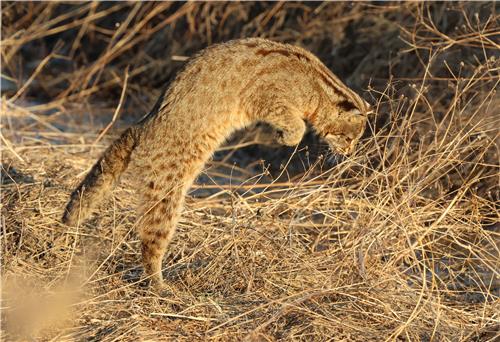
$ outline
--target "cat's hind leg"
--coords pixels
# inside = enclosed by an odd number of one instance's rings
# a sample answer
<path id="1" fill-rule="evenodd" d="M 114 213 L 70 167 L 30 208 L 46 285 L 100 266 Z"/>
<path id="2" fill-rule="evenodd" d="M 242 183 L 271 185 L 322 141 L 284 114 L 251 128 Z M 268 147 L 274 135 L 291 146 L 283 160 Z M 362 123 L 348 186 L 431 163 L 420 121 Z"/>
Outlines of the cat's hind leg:
<path id="1" fill-rule="evenodd" d="M 184 200 L 184 192 L 181 186 L 173 186 L 165 182 L 161 182 L 156 179 L 152 179 L 147 181 L 142 190 L 142 202 L 139 208 L 138 233 L 141 241 L 141 249 L 145 275 L 150 278 L 153 286 L 163 288 L 162 264 L 163 258 L 170 242 L 175 232 L 176 226 Z"/>

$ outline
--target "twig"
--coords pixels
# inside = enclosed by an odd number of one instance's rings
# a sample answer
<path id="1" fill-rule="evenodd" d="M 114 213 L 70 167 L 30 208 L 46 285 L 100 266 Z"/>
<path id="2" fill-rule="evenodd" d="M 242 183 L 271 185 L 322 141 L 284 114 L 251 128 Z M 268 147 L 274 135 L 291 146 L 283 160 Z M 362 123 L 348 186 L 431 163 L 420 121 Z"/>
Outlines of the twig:
<path id="1" fill-rule="evenodd" d="M 96 145 L 102 138 L 107 132 L 109 130 L 116 120 L 123 104 L 127 88 L 129 73 L 128 71 L 129 69 L 128 65 L 125 71 L 125 76 L 124 80 L 121 94 L 120 99 L 112 118 L 111 122 L 107 125 L 94 142 L 93 145 Z"/>
<path id="2" fill-rule="evenodd" d="M 154 316 L 158 316 L 176 318 L 185 319 L 199 321 L 207 322 L 211 321 L 215 321 L 216 320 L 212 318 L 200 317 L 192 316 L 188 316 L 171 313 L 152 313 L 149 315 Z"/>

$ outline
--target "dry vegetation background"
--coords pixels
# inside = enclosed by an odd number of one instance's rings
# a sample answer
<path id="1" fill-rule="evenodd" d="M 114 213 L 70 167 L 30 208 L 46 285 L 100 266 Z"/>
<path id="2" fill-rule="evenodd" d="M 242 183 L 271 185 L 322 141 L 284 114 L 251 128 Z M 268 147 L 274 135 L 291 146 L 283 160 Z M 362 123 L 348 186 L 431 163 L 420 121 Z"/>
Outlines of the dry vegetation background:
<path id="1" fill-rule="evenodd" d="M 497 3 L 201 3 L 137 2 L 23 3 L 2 1 L 1 53 L 2 69 L 2 233 L 2 339 L 7 340 L 99 341 L 176 340 L 318 340 L 498 341 L 500 337 L 499 112 L 499 19 Z M 326 65 L 373 104 L 377 110 L 355 155 L 332 164 L 323 164 L 321 143 L 310 133 L 297 149 L 277 148 L 253 144 L 257 129 L 240 133 L 221 150 L 195 186 L 164 265 L 172 295 L 161 298 L 142 284 L 138 239 L 134 232 L 134 194 L 128 174 L 98 215 L 78 227 L 61 226 L 59 219 L 68 194 L 114 136 L 151 108 L 162 87 L 179 70 L 185 57 L 212 43 L 254 35 L 302 45 L 319 56 Z"/>

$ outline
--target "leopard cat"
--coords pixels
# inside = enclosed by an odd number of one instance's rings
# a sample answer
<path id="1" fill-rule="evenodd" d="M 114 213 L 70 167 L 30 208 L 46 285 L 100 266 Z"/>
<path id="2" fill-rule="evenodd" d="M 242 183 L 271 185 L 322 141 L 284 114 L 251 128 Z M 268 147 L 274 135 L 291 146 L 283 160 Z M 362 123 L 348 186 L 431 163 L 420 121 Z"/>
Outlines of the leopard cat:
<path id="1" fill-rule="evenodd" d="M 142 257 L 146 276 L 157 286 L 162 287 L 162 260 L 181 214 L 185 195 L 204 165 L 218 147 L 235 131 L 259 121 L 273 126 L 277 143 L 289 146 L 298 145 L 306 129 L 305 120 L 325 140 L 333 151 L 340 154 L 350 154 L 363 133 L 370 105 L 343 83 L 313 54 L 300 47 L 259 38 L 250 38 L 230 41 L 208 47 L 192 57 L 159 99 L 151 112 L 136 124 L 125 130 L 123 134 L 109 146 L 71 195 L 62 218 L 63 224 L 74 225 L 86 218 L 97 205 L 108 195 L 130 163 L 134 163 L 141 183 L 138 191 L 141 197 L 141 203 L 138 209 L 139 220 L 137 225 L 142 247 Z"/>

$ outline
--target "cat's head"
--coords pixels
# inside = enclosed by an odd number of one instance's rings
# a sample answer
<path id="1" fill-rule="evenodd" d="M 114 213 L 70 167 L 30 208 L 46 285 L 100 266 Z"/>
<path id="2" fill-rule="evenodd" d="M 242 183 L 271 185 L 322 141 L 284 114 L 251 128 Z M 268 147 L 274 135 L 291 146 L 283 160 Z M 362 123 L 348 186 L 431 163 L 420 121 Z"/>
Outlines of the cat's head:
<path id="1" fill-rule="evenodd" d="M 322 109 L 323 115 L 319 116 L 313 125 L 318 133 L 328 144 L 332 152 L 343 155 L 348 155 L 353 152 L 357 143 L 363 134 L 365 129 L 368 115 L 372 113 L 370 105 L 365 101 L 358 97 L 353 100 L 345 98 L 337 98 Z"/>

